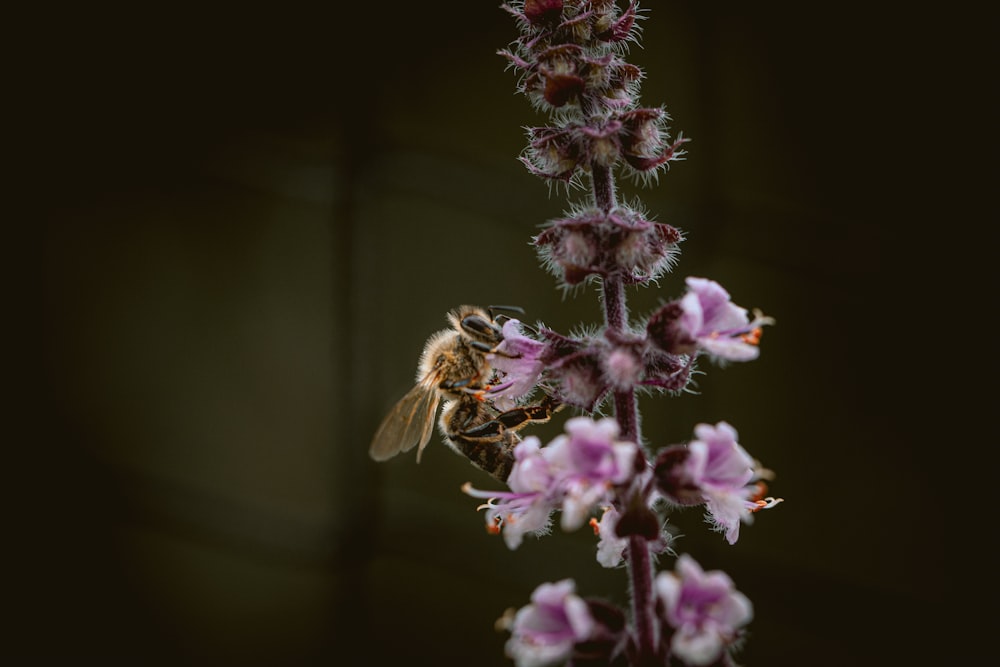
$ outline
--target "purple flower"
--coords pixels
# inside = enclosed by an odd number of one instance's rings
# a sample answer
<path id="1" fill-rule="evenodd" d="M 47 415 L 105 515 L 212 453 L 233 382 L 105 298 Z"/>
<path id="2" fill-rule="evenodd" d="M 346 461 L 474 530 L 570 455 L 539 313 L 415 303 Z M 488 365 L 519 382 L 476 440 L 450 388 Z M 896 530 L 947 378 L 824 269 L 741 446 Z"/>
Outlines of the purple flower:
<path id="1" fill-rule="evenodd" d="M 684 553 L 677 560 L 674 571 L 662 573 L 655 580 L 656 595 L 662 604 L 663 619 L 674 631 L 670 647 L 672 654 L 690 665 L 708 665 L 718 660 L 726 649 L 738 638 L 740 628 L 750 622 L 753 615 L 752 604 L 744 595 L 737 591 L 728 575 L 720 571 L 705 572 L 693 558 Z"/>
<path id="2" fill-rule="evenodd" d="M 718 531 L 724 532 L 728 543 L 733 544 L 737 541 L 741 521 L 750 523 L 752 512 L 778 504 L 780 499 L 759 500 L 761 485 L 751 484 L 758 475 L 755 462 L 738 443 L 736 430 L 726 422 L 720 422 L 716 425 L 700 424 L 694 429 L 696 438 L 687 447 L 679 446 L 667 448 L 658 455 L 654 470 L 659 489 L 670 500 L 685 505 L 706 504 L 706 517 Z"/>
<path id="3" fill-rule="evenodd" d="M 507 482 L 512 492 L 483 491 L 473 488 L 467 482 L 462 490 L 470 496 L 489 499 L 477 509 L 486 509 L 486 522 L 488 531 L 495 534 L 502 532 L 507 547 L 512 550 L 519 547 L 526 533 L 543 534 L 549 531 L 551 513 L 559 504 L 560 496 L 552 468 L 537 437 L 531 436 L 517 445 L 514 451 L 515 462 Z"/>
<path id="4" fill-rule="evenodd" d="M 512 621 L 508 621 L 512 635 L 506 645 L 506 654 L 514 660 L 517 667 L 541 667 L 565 661 L 571 656 L 575 644 L 590 639 L 595 627 L 595 622 L 586 602 L 575 594 L 575 583 L 570 578 L 554 583 L 541 584 L 532 594 L 530 604 L 518 610 Z"/>
<path id="5" fill-rule="evenodd" d="M 774 323 L 773 319 L 756 312 L 753 320 L 749 319 L 747 310 L 732 303 L 728 292 L 717 283 L 707 279 L 690 277 L 685 280 L 689 291 L 679 300 L 667 304 L 650 318 L 647 327 L 651 340 L 664 350 L 676 354 L 692 354 L 701 350 L 718 360 L 737 361 L 747 361 L 755 359 L 759 356 L 758 344 L 762 326 Z"/>
<path id="6" fill-rule="evenodd" d="M 521 331 L 521 322 L 515 319 L 508 319 L 502 327 L 503 340 L 497 347 L 495 352 L 487 356 L 493 368 L 504 373 L 503 382 L 511 385 L 497 395 L 497 406 L 502 409 L 511 409 L 515 400 L 533 391 L 544 367 L 540 358 L 545 349 L 545 344 L 524 335 Z"/>
<path id="7" fill-rule="evenodd" d="M 567 434 L 558 436 L 548 447 L 552 463 L 560 472 L 558 484 L 563 494 L 563 514 L 561 524 L 564 530 L 570 531 L 580 527 L 595 506 L 609 500 L 611 485 L 624 483 L 631 473 L 636 451 L 636 444 L 615 441 L 620 429 L 615 419 L 606 418 L 596 422 L 586 417 L 577 417 L 567 421 L 564 428 Z"/>
<path id="8" fill-rule="evenodd" d="M 615 440 L 620 430 L 614 419 L 604 419 L 596 422 L 586 417 L 578 417 L 566 421 L 566 434 L 559 436 L 543 449 L 536 437 L 528 437 L 514 449 L 515 461 L 508 480 L 511 492 L 482 491 L 465 484 L 462 490 L 470 496 L 490 499 L 479 509 L 486 509 L 487 528 L 492 532 L 502 532 L 507 546 L 513 550 L 520 545 L 526 533 L 542 533 L 548 530 L 551 511 L 562 509 L 561 527 L 569 532 L 580 527 L 595 508 L 610 504 L 613 486 L 629 480 L 638 445 Z"/>

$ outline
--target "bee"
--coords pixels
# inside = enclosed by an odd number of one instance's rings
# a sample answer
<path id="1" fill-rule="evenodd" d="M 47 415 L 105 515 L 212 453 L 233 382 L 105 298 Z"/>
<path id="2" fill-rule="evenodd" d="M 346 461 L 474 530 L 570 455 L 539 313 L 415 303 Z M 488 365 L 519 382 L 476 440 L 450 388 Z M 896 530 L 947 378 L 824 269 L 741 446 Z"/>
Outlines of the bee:
<path id="1" fill-rule="evenodd" d="M 516 432 L 528 424 L 548 421 L 559 405 L 547 395 L 540 404 L 499 411 L 488 398 L 505 387 L 489 383 L 495 378 L 487 354 L 497 354 L 497 347 L 503 340 L 501 327 L 493 315 L 494 310 L 521 310 L 513 307 L 491 307 L 487 310 L 472 306 L 460 306 L 447 315 L 451 328 L 437 332 L 428 339 L 419 361 L 415 386 L 392 408 L 375 433 L 369 451 L 375 461 L 384 461 L 417 446 L 417 462 L 430 439 L 439 402 L 445 401 L 438 425 L 447 445 L 477 466 L 501 481 L 505 481 L 513 465 L 513 448 L 521 439 Z"/>

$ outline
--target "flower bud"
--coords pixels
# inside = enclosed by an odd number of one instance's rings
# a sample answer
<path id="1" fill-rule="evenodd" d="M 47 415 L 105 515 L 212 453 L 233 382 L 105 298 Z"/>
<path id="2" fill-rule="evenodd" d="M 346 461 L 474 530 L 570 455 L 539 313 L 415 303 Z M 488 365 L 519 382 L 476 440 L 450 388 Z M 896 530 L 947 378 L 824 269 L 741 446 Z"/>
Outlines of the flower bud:
<path id="1" fill-rule="evenodd" d="M 563 0 L 525 0 L 524 4 L 523 13 L 524 17 L 533 25 L 550 24 L 556 23 L 560 20 L 563 8 Z"/>
<path id="2" fill-rule="evenodd" d="M 680 301 L 673 301 L 666 304 L 656 311 L 647 321 L 646 330 L 650 341 L 659 348 L 671 354 L 680 355 L 680 354 L 691 355 L 696 351 L 696 340 L 684 328 L 679 325 L 679 321 L 683 314 L 683 310 Z"/>
<path id="3" fill-rule="evenodd" d="M 698 505 L 703 503 L 704 499 L 701 489 L 688 473 L 685 466 L 690 454 L 688 447 L 681 445 L 673 445 L 659 451 L 654 462 L 654 477 L 659 491 L 672 501 L 682 505 Z"/>
<path id="4" fill-rule="evenodd" d="M 628 348 L 615 348 L 604 358 L 604 375 L 613 389 L 620 390 L 633 389 L 638 383 L 643 367 L 639 359 Z"/>
<path id="5" fill-rule="evenodd" d="M 558 369 L 551 369 L 551 376 L 559 379 L 559 398 L 563 403 L 580 408 L 588 412 L 592 412 L 608 390 L 608 385 L 602 374 L 596 357 L 579 357 Z"/>

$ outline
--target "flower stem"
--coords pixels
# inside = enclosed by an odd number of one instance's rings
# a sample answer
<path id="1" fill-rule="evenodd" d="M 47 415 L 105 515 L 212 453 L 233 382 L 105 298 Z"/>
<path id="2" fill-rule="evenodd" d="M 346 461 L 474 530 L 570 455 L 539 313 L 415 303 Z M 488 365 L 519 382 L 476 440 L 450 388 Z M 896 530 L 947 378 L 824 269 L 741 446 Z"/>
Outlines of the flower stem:
<path id="1" fill-rule="evenodd" d="M 652 593 L 652 565 L 649 547 L 645 538 L 639 535 L 631 535 L 627 555 L 635 636 L 638 651 L 636 665 L 654 664 L 656 653 L 656 639 L 654 633 Z M 622 334 L 627 326 L 628 314 L 624 281 L 620 275 L 611 275 L 604 278 L 602 284 L 602 299 L 607 330 Z M 635 391 L 630 388 L 614 391 L 615 415 L 619 425 L 622 438 L 640 445 L 639 417 Z M 594 204 L 606 213 L 616 205 L 614 177 L 610 169 L 592 163 L 591 170 Z"/>
<path id="2" fill-rule="evenodd" d="M 652 597 L 653 576 L 651 559 L 646 540 L 642 536 L 634 535 L 629 537 L 628 560 L 628 569 L 631 581 L 632 608 L 638 651 L 636 666 L 654 665 L 656 654 L 653 617 L 654 613 Z"/>
<path id="3" fill-rule="evenodd" d="M 596 206 L 606 213 L 616 206 L 615 187 L 613 175 L 610 168 L 596 163 L 591 164 L 591 175 L 594 198 Z"/>

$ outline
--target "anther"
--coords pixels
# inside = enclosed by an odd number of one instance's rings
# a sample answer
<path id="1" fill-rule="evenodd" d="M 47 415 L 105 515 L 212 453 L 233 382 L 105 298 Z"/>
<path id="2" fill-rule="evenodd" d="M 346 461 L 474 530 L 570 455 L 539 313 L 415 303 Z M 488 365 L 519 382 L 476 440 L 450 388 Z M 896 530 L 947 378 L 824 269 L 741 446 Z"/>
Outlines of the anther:
<path id="1" fill-rule="evenodd" d="M 753 513 L 765 509 L 769 509 L 784 501 L 784 499 L 782 498 L 769 497 L 764 499 L 756 501 L 756 507 L 750 510 Z"/>

